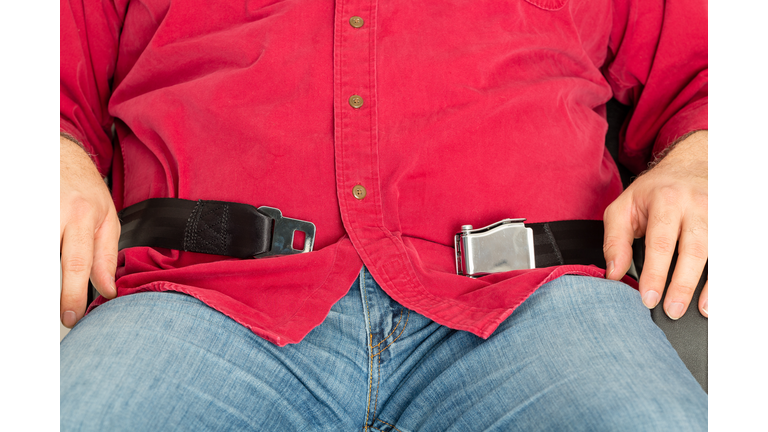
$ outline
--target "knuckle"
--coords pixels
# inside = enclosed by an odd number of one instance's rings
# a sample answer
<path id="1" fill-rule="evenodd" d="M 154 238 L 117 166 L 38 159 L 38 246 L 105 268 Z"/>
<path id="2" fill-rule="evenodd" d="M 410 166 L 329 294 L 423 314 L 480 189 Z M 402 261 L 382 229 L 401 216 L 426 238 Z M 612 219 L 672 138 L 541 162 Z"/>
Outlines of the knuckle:
<path id="1" fill-rule="evenodd" d="M 676 214 L 676 212 L 671 211 L 670 207 L 662 207 L 655 210 L 649 220 L 649 225 L 654 228 L 661 228 L 672 225 Z"/>
<path id="2" fill-rule="evenodd" d="M 605 242 L 604 241 L 602 249 L 604 254 L 608 253 L 612 248 L 614 244 Z"/>
<path id="3" fill-rule="evenodd" d="M 658 194 L 662 202 L 666 205 L 672 206 L 678 204 L 681 198 L 682 192 L 679 187 L 675 186 L 668 185 L 660 188 Z"/>
<path id="4" fill-rule="evenodd" d="M 706 218 L 698 215 L 691 217 L 689 222 L 687 223 L 686 232 L 695 235 L 693 236 L 698 236 L 702 235 L 706 236 L 708 232 L 708 222 Z"/>
<path id="5" fill-rule="evenodd" d="M 708 208 L 708 192 L 694 192 L 691 197 L 691 201 L 694 206 L 699 208 L 703 211 L 706 212 Z"/>
<path id="6" fill-rule="evenodd" d="M 708 247 L 704 244 L 700 242 L 692 242 L 681 245 L 680 254 L 693 258 L 698 261 L 703 261 L 707 260 L 708 256 Z"/>
<path id="7" fill-rule="evenodd" d="M 77 274 L 89 273 L 90 267 L 90 261 L 82 257 L 76 256 L 61 260 L 62 270 L 64 273 Z"/>
<path id="8" fill-rule="evenodd" d="M 652 239 L 649 243 L 649 248 L 654 252 L 661 254 L 668 255 L 673 253 L 677 242 L 676 239 L 672 239 L 668 237 L 664 236 L 659 236 Z"/>
<path id="9" fill-rule="evenodd" d="M 617 236 L 609 235 L 605 237 L 603 244 L 603 252 L 607 252 L 612 249 L 618 246 L 620 240 Z"/>
<path id="10" fill-rule="evenodd" d="M 619 216 L 623 212 L 626 207 L 626 201 L 623 193 L 615 200 L 606 207 L 603 214 L 603 220 L 609 220 Z"/>
<path id="11" fill-rule="evenodd" d="M 695 291 L 697 285 L 693 285 L 687 282 L 676 282 L 673 287 L 670 288 L 670 291 L 674 291 L 678 295 L 680 295 L 688 299 L 690 299 Z"/>
<path id="12" fill-rule="evenodd" d="M 98 262 L 100 266 L 108 267 L 113 269 L 117 267 L 118 258 L 117 254 L 111 253 L 104 253 L 99 257 Z"/>
<path id="13" fill-rule="evenodd" d="M 81 196 L 78 196 L 72 200 L 69 206 L 69 210 L 73 217 L 77 219 L 81 219 L 85 217 L 94 213 L 96 209 L 93 203 Z"/>

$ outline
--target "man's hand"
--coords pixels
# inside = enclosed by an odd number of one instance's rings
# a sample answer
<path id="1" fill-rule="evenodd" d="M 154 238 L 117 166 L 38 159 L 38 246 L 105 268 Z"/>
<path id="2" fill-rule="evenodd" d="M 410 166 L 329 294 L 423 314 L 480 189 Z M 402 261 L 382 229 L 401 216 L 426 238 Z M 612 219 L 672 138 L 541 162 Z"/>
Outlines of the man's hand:
<path id="1" fill-rule="evenodd" d="M 605 233 L 604 250 L 607 266 L 607 279 L 617 280 L 624 276 L 630 265 L 633 239 L 646 236 L 646 256 L 639 282 L 639 288 L 644 304 L 649 308 L 655 307 L 662 295 L 676 244 L 679 240 L 677 262 L 663 307 L 667 315 L 674 320 L 680 318 L 687 309 L 708 258 L 708 131 L 698 131 L 680 142 L 654 167 L 636 179 L 604 212 Z M 708 318 L 708 281 L 704 286 L 699 299 L 699 311 Z"/>
<path id="2" fill-rule="evenodd" d="M 60 248 L 62 272 L 62 287 L 60 305 L 61 321 L 64 326 L 71 328 L 84 315 L 87 298 L 87 289 L 89 276 L 97 290 L 105 297 L 112 298 L 117 294 L 114 279 L 117 261 L 117 247 L 120 231 L 120 224 L 109 191 L 91 159 L 79 145 L 62 137 L 60 144 Z"/>

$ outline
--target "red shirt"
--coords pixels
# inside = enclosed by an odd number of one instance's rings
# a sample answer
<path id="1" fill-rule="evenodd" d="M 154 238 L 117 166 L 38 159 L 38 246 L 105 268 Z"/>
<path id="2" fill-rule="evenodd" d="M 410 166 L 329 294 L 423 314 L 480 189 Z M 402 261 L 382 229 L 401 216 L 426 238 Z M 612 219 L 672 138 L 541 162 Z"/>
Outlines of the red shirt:
<path id="1" fill-rule="evenodd" d="M 110 173 L 117 210 L 155 196 L 230 201 L 280 208 L 285 216 L 314 222 L 317 228 L 314 252 L 286 257 L 244 260 L 174 250 L 139 247 L 121 251 L 117 276 L 118 296 L 145 291 L 177 290 L 192 295 L 278 345 L 297 342 L 324 319 L 332 305 L 346 293 L 364 264 L 395 301 L 444 325 L 486 337 L 539 286 L 563 274 L 605 275 L 595 266 L 565 266 L 503 273 L 475 279 L 455 275 L 453 237 L 463 223 L 481 227 L 504 218 L 526 217 L 529 222 L 602 218 L 604 209 L 623 190 L 616 167 L 605 147 L 605 104 L 612 96 L 633 107 L 633 116 L 625 128 L 621 160 L 633 170 L 641 171 L 651 156 L 687 132 L 707 128 L 707 6 L 704 0 L 497 0 L 462 2 L 363 1 L 183 0 L 61 0 L 61 129 L 85 144 L 103 175 Z M 360 200 L 351 191 L 359 184 L 367 190 Z M 359 109 L 349 103 L 354 94 L 363 100 Z"/>

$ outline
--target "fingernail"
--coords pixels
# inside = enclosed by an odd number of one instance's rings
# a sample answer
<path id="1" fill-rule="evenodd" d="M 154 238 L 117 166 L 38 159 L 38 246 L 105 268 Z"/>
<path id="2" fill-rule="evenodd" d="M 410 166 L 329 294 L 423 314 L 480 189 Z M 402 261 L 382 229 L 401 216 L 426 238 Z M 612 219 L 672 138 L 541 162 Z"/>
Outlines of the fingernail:
<path id="1" fill-rule="evenodd" d="M 643 295 L 642 300 L 644 304 L 647 308 L 652 309 L 658 304 L 659 300 L 659 294 L 653 290 L 649 290 Z"/>
<path id="2" fill-rule="evenodd" d="M 670 304 L 670 305 L 667 312 L 668 317 L 674 320 L 676 320 L 680 318 L 683 314 L 683 310 L 684 306 L 683 303 L 678 302 L 674 302 Z"/>
<path id="3" fill-rule="evenodd" d="M 76 316 L 75 312 L 71 311 L 65 311 L 62 315 L 62 323 L 65 327 L 70 328 L 71 328 L 75 325 L 76 321 Z"/>
<path id="4" fill-rule="evenodd" d="M 708 317 L 708 300 L 709 299 L 705 300 L 702 306 L 702 311 L 703 311 L 705 316 Z"/>
<path id="5" fill-rule="evenodd" d="M 610 277 L 614 270 L 614 261 L 611 261 L 607 263 L 606 270 L 606 278 L 608 278 Z"/>

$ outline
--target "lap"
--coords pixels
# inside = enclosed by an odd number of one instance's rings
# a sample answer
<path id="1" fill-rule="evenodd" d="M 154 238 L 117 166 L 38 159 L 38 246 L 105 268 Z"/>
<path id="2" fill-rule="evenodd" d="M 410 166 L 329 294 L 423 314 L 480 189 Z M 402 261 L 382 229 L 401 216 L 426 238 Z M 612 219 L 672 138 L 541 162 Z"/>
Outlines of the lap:
<path id="1" fill-rule="evenodd" d="M 365 287 L 356 282 L 349 294 L 333 308 L 328 318 L 299 344 L 278 348 L 193 298 L 176 293 L 146 293 L 113 300 L 93 310 L 61 343 L 61 430 L 78 429 L 109 430 L 355 430 L 370 426 L 372 430 L 570 430 L 609 430 L 635 424 L 637 429 L 660 429 L 659 418 L 667 427 L 682 430 L 706 423 L 706 397 L 642 305 L 636 291 L 620 283 L 570 275 L 556 280 L 539 289 L 485 341 L 467 332 L 450 330 L 412 312 L 397 333 L 383 328 L 392 338 L 375 351 L 368 342 L 376 327 L 374 312 L 382 311 L 381 322 L 393 327 L 398 305 L 380 291 L 365 301 Z"/>
<path id="2" fill-rule="evenodd" d="M 328 376 L 325 361 L 338 355 L 333 348 L 343 349 L 343 341 L 316 349 L 310 344 L 280 348 L 265 341 L 227 317 L 189 296 L 170 292 L 151 292 L 118 298 L 96 308 L 79 323 L 61 343 L 61 430 L 148 430 L 340 430 L 358 419 L 348 419 L 345 400 L 338 400 L 337 396 L 355 392 L 351 384 L 367 374 L 367 360 L 363 354 L 359 361 L 336 362 L 334 366 L 339 376 Z"/>
<path id="3" fill-rule="evenodd" d="M 707 422 L 707 396 L 686 368 L 642 304 L 638 292 L 622 283 L 586 277 L 565 276 L 541 287 L 485 341 L 465 332 L 449 331 L 435 336 L 430 355 L 407 366 L 396 364 L 392 369 L 410 369 L 409 379 L 403 380 L 399 391 L 381 411 L 382 430 L 390 430 L 386 422 L 402 430 L 555 430 L 705 430 Z"/>

